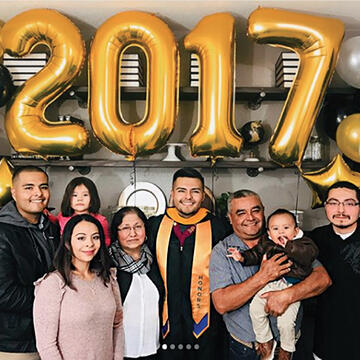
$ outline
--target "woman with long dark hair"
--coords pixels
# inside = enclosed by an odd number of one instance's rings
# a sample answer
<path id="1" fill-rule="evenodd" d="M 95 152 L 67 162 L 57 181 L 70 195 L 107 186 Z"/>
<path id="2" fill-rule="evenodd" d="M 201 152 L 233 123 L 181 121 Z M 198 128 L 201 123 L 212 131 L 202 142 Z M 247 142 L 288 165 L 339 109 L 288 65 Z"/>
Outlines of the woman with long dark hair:
<path id="1" fill-rule="evenodd" d="M 110 255 L 118 271 L 118 280 L 124 309 L 124 322 L 125 342 L 124 353 L 125 359 L 157 359 L 157 351 L 160 345 L 160 317 L 164 293 L 164 288 L 160 274 L 152 255 L 146 244 L 146 226 L 147 220 L 145 215 L 139 208 L 129 206 L 121 209 L 114 214 L 111 226 L 111 244 L 109 248 Z"/>
<path id="2" fill-rule="evenodd" d="M 92 359 L 111 360 L 121 360 L 123 356 L 122 308 L 120 294 L 115 274 L 116 270 L 110 268 L 111 261 L 106 249 L 103 229 L 98 220 L 87 214 L 73 216 L 65 226 L 60 244 L 54 259 L 55 271 L 36 282 L 35 291 L 34 314 L 34 322 L 37 347 L 42 360 L 88 360 Z"/>

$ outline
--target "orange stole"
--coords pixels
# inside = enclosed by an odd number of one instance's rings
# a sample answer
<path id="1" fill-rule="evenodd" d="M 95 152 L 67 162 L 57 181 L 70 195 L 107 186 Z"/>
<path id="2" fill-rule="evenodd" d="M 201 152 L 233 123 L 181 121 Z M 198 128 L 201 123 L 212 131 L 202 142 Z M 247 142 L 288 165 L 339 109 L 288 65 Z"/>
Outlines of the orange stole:
<path id="1" fill-rule="evenodd" d="M 194 323 L 193 328 L 193 333 L 196 338 L 200 337 L 209 326 L 210 322 L 210 300 L 209 277 L 209 266 L 212 247 L 212 234 L 210 221 L 196 224 L 195 244 L 191 280 L 190 297 L 192 308 L 192 315 Z M 162 318 L 162 335 L 165 338 L 171 328 L 168 319 L 167 287 L 167 266 L 168 248 L 174 220 L 169 217 L 165 214 L 159 228 L 156 247 L 157 251 L 157 260 L 162 278 L 165 286 L 165 295 Z M 202 218 L 206 217 L 207 211 L 202 211 L 205 209 L 201 209 Z M 173 215 L 168 210 L 167 213 Z"/>

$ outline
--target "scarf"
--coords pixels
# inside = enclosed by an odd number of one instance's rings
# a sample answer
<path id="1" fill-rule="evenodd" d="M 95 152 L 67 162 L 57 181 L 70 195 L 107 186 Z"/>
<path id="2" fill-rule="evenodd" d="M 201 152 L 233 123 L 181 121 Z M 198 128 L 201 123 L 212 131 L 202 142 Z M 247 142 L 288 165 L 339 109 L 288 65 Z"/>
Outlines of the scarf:
<path id="1" fill-rule="evenodd" d="M 149 272 L 151 265 L 153 261 L 153 257 L 148 247 L 145 243 L 141 246 L 140 253 L 140 258 L 137 260 L 135 260 L 122 249 L 118 241 L 114 241 L 109 248 L 109 253 L 114 263 L 118 270 L 123 271 L 134 274 L 134 273 L 145 274 Z"/>

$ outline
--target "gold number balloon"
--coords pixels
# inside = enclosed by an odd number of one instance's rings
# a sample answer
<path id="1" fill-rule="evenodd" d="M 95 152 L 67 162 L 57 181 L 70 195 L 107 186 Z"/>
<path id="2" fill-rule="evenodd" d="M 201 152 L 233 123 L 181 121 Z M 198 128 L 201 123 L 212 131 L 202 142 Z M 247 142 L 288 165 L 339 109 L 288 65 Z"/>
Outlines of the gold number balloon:
<path id="1" fill-rule="evenodd" d="M 97 31 L 91 47 L 89 64 L 90 70 L 90 116 L 92 128 L 98 139 L 108 148 L 114 152 L 127 155 L 129 160 L 133 160 L 138 156 L 152 153 L 165 145 L 174 128 L 178 109 L 178 80 L 179 58 L 177 43 L 171 31 L 165 23 L 154 15 L 137 11 L 121 12 L 107 20 Z M 119 66 L 123 52 L 130 46 L 137 46 L 143 50 L 147 59 L 147 102 L 145 114 L 142 120 L 134 124 L 129 124 L 122 116 L 119 104 L 121 100 L 120 81 L 120 71 Z"/>
<path id="2" fill-rule="evenodd" d="M 242 138 L 235 126 L 234 111 L 234 99 L 235 37 L 234 18 L 228 13 L 219 13 L 204 17 L 186 37 L 184 43 L 186 49 L 197 52 L 200 62 L 200 92 L 199 115 L 197 125 L 190 139 L 190 143 L 192 155 L 209 155 L 214 161 L 217 157 L 230 156 L 234 157 L 239 155 L 242 143 Z"/>
<path id="3" fill-rule="evenodd" d="M 357 186 L 360 186 L 360 173 L 358 172 L 352 171 L 343 159 L 339 153 L 326 167 L 312 172 L 305 173 L 301 172 L 302 177 L 306 180 L 313 194 L 313 198 L 312 207 L 315 208 L 322 205 L 327 191 L 330 186 L 336 182 L 341 181 L 346 181 L 351 182 Z M 341 122 L 336 131 L 336 139 L 338 147 L 346 156 L 356 162 L 360 162 L 360 113 L 350 115 L 343 120 Z"/>
<path id="4" fill-rule="evenodd" d="M 270 141 L 269 150 L 271 158 L 282 166 L 300 165 L 303 154 L 326 90 L 335 68 L 339 49 L 344 35 L 344 26 L 342 22 L 336 19 L 307 15 L 283 10 L 264 8 L 259 8 L 250 15 L 248 22 L 248 36 L 260 44 L 268 44 L 293 50 L 300 56 L 300 65 L 295 79 L 290 90 L 274 133 Z"/>
<path id="5" fill-rule="evenodd" d="M 83 41 L 80 32 L 72 22 L 56 11 L 44 9 L 34 9 L 22 13 L 9 20 L 0 31 L 1 44 L 5 52 L 13 56 L 21 57 L 29 53 L 39 44 L 46 44 L 51 49 L 51 56 L 46 66 L 17 90 L 7 110 L 5 118 L 5 128 L 12 147 L 18 152 L 38 154 L 44 157 L 51 155 L 72 155 L 81 154 L 88 142 L 88 135 L 85 129 L 79 125 L 72 124 L 68 122 L 60 124 L 47 120 L 44 114 L 47 106 L 71 86 L 72 82 L 79 72 L 83 64 L 85 51 Z"/>
<path id="6" fill-rule="evenodd" d="M 305 173 L 300 169 L 301 174 L 308 184 L 312 192 L 313 196 L 312 204 L 312 208 L 316 208 L 321 206 L 326 199 L 325 198 L 328 188 L 335 183 L 341 181 L 346 181 L 350 182 L 359 187 L 360 187 L 360 173 L 352 171 L 339 154 L 333 158 L 333 159 L 327 166 L 321 169 L 306 173 Z"/>
<path id="7" fill-rule="evenodd" d="M 0 206 L 2 206 L 8 202 L 11 198 L 12 175 L 12 169 L 7 162 L 5 158 L 0 159 Z"/>

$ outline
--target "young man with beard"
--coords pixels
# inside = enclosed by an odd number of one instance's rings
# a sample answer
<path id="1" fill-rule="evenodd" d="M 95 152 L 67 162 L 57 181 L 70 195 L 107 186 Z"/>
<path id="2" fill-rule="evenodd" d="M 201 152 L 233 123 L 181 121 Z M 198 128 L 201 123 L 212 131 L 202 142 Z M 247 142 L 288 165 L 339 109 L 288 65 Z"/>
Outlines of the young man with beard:
<path id="1" fill-rule="evenodd" d="M 224 345 L 224 330 L 221 318 L 214 309 L 211 303 L 209 288 L 209 264 L 212 247 L 231 232 L 231 228 L 226 220 L 217 218 L 200 205 L 205 198 L 204 187 L 204 179 L 198 171 L 192 168 L 184 168 L 179 170 L 174 174 L 171 194 L 174 206 L 167 209 L 165 214 L 160 216 L 151 218 L 149 222 L 148 241 L 150 248 L 156 256 L 160 271 L 165 285 L 166 293 L 161 323 L 162 327 L 163 342 L 161 358 L 175 360 L 181 359 L 198 360 L 224 359 L 223 351 Z"/>
<path id="2" fill-rule="evenodd" d="M 333 284 L 329 289 L 318 297 L 317 308 L 315 314 L 315 328 L 314 351 L 317 359 L 326 360 L 351 359 L 359 358 L 359 347 L 358 343 L 360 315 L 360 229 L 359 222 L 360 208 L 359 204 L 360 196 L 358 187 L 348 182 L 338 182 L 329 187 L 324 205 L 325 212 L 330 224 L 314 229 L 309 235 L 316 243 L 319 248 L 319 259 L 327 270 L 332 280 Z"/>
<path id="3" fill-rule="evenodd" d="M 13 199 L 0 210 L 0 360 L 40 360 L 36 350 L 32 311 L 34 298 L 34 282 L 41 277 L 51 269 L 53 256 L 58 243 L 59 233 L 57 227 L 53 225 L 43 213 L 49 201 L 50 195 L 47 174 L 40 168 L 30 166 L 16 169 L 12 178 L 12 187 L 11 191 Z"/>
<path id="4" fill-rule="evenodd" d="M 292 263 L 287 261 L 286 255 L 278 254 L 268 259 L 264 255 L 261 265 L 247 266 L 229 257 L 228 248 L 237 248 L 240 252 L 253 248 L 259 241 L 265 231 L 264 207 L 258 194 L 249 190 L 239 190 L 230 196 L 228 202 L 228 213 L 234 232 L 214 247 L 211 257 L 210 270 L 210 288 L 215 308 L 222 315 L 229 334 L 229 360 L 260 360 L 255 342 L 255 337 L 249 313 L 249 304 L 254 295 L 268 283 L 288 273 Z M 273 316 L 282 315 L 289 305 L 297 301 L 320 294 L 330 285 L 331 281 L 325 269 L 315 260 L 312 273 L 302 281 L 283 290 L 266 293 L 261 296 L 267 299 L 266 311 Z M 263 357 L 270 353 L 272 349 L 262 348 L 260 352 Z"/>

